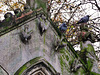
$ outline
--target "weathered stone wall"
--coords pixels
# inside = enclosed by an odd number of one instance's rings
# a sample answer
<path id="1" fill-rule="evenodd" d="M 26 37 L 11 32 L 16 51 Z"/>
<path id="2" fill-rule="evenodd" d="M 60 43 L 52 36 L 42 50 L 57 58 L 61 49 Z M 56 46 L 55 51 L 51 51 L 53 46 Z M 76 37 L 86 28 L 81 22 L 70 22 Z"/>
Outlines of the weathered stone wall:
<path id="1" fill-rule="evenodd" d="M 51 26 L 49 26 L 48 30 L 41 36 L 39 32 L 39 30 L 36 23 L 36 19 L 34 20 L 33 20 L 18 28 L 0 37 L 0 64 L 9 74 L 10 75 L 14 75 L 15 72 L 22 66 L 27 62 L 32 59 L 36 57 L 42 56 L 43 57 L 55 68 L 56 71 L 57 69 L 57 72 L 61 72 L 60 65 L 58 58 L 58 56 L 54 51 L 53 44 L 57 41 L 57 37 L 59 39 L 57 34 L 53 31 Z M 32 37 L 29 42 L 28 44 L 21 43 L 23 42 L 20 40 L 19 33 L 23 30 L 25 26 L 28 26 L 30 31 L 31 30 L 34 32 L 30 35 L 32 35 Z"/>

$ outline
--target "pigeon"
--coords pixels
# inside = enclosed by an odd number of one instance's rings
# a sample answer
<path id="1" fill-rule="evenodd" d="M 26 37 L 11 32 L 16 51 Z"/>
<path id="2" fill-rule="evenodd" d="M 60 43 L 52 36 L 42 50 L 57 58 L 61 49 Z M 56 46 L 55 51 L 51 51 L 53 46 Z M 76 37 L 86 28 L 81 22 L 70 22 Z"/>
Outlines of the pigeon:
<path id="1" fill-rule="evenodd" d="M 59 28 L 61 31 L 66 31 L 67 27 L 68 26 L 64 23 L 62 23 Z"/>
<path id="2" fill-rule="evenodd" d="M 89 17 L 91 16 L 88 15 L 86 16 L 85 16 L 78 21 L 77 24 L 83 23 L 87 23 L 89 21 Z"/>

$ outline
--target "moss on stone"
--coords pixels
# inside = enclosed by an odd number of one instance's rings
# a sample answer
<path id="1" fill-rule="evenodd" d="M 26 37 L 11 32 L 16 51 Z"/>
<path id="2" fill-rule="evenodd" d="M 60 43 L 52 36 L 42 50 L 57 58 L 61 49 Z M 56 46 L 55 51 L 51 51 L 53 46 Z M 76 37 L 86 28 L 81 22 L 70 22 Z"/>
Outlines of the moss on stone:
<path id="1" fill-rule="evenodd" d="M 66 59 L 68 62 L 69 59 L 68 55 L 66 55 Z"/>
<path id="2" fill-rule="evenodd" d="M 100 75 L 100 74 L 94 72 L 90 72 L 90 75 Z"/>
<path id="3" fill-rule="evenodd" d="M 31 60 L 22 66 L 14 75 L 20 75 L 27 69 L 29 68 L 25 66 L 29 63 L 30 63 L 30 65 L 34 64 L 34 63 L 38 62 L 41 57 L 37 57 L 35 58 L 32 60 Z"/>
<path id="4" fill-rule="evenodd" d="M 91 71 L 93 64 L 94 61 L 92 59 L 88 58 L 87 63 L 87 68 Z"/>
<path id="5" fill-rule="evenodd" d="M 43 8 L 43 11 L 46 11 L 47 7 L 46 9 L 46 2 L 43 2 L 43 0 L 35 0 L 35 1 L 37 4 L 37 9 L 41 7 Z"/>
<path id="6" fill-rule="evenodd" d="M 19 48 L 21 48 L 21 44 L 20 43 Z"/>
<path id="7" fill-rule="evenodd" d="M 62 75 L 63 75 L 64 70 L 66 69 L 66 71 L 70 73 L 70 69 L 68 64 L 65 63 L 68 62 L 63 60 L 67 60 L 63 58 L 65 57 L 61 56 L 60 56 L 59 60 L 60 60 L 61 69 Z"/>
<path id="8" fill-rule="evenodd" d="M 44 33 L 44 38 L 43 36 L 44 40 L 44 45 L 45 43 L 45 39 L 46 33 Z"/>
<path id="9" fill-rule="evenodd" d="M 74 71 L 74 75 L 86 75 L 86 74 L 83 68 L 79 68 L 75 73 Z"/>
<path id="10" fill-rule="evenodd" d="M 37 28 L 38 22 L 38 20 L 36 18 L 35 20 L 36 24 L 35 22 L 36 26 L 35 26 L 37 30 L 38 26 Z"/>
<path id="11" fill-rule="evenodd" d="M 45 49 L 43 49 L 44 54 L 45 53 Z"/>
<path id="12" fill-rule="evenodd" d="M 26 63 L 18 70 L 17 71 L 14 75 L 22 75 L 22 73 L 28 69 L 29 69 L 30 66 L 32 66 L 38 62 L 42 60 L 46 62 L 48 66 L 49 69 L 53 69 L 53 72 L 56 73 L 58 72 L 54 69 L 52 65 L 47 62 L 46 60 L 41 57 L 37 57 L 33 59 Z M 27 65 L 28 65 L 28 66 L 27 67 Z"/>
<path id="13" fill-rule="evenodd" d="M 63 75 L 63 70 L 64 72 L 63 65 L 63 60 L 61 56 L 60 57 L 60 63 L 62 75 Z"/>

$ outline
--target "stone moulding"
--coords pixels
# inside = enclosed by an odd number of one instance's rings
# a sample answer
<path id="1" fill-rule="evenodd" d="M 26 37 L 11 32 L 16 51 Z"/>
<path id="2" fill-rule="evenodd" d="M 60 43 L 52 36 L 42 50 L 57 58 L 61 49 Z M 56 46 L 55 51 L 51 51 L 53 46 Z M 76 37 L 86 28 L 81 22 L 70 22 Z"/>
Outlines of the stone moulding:
<path id="1" fill-rule="evenodd" d="M 48 61 L 45 61 L 47 60 L 41 57 L 37 57 L 33 59 L 24 64 L 21 68 L 17 70 L 17 72 L 13 75 L 26 75 L 27 74 L 28 75 L 33 74 L 37 74 L 42 73 L 40 74 L 47 75 L 45 74 L 50 75 L 56 75 L 57 73 L 57 72 L 53 67 Z"/>
<path id="2" fill-rule="evenodd" d="M 0 64 L 0 75 L 1 75 L 2 72 L 4 75 L 9 75 L 9 74 Z"/>
<path id="3" fill-rule="evenodd" d="M 17 18 L 13 18 L 15 19 L 7 21 L 5 20 L 2 22 L 0 22 L 0 36 L 1 36 L 19 27 L 25 24 L 27 20 L 29 23 L 29 20 L 32 20 L 34 19 L 34 16 L 36 19 L 37 15 L 38 15 L 43 12 L 41 8 L 38 9 L 34 11 L 31 10 L 25 14 L 23 14 L 19 17 Z M 33 19 L 32 19 L 32 18 L 33 18 Z"/>

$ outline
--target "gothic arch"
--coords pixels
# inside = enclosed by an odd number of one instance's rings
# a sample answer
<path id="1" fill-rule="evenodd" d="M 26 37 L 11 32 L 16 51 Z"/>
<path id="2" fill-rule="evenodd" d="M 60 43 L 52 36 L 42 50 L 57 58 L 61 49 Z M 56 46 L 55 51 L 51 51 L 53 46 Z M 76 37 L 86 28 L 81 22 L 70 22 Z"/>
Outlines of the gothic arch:
<path id="1" fill-rule="evenodd" d="M 24 64 L 21 68 L 17 70 L 17 72 L 13 75 L 56 75 L 57 73 L 57 71 L 53 68 L 54 67 L 50 65 L 44 58 L 40 57 L 37 57 L 33 59 Z"/>
<path id="2" fill-rule="evenodd" d="M 0 75 L 9 75 L 9 74 L 0 64 Z"/>

